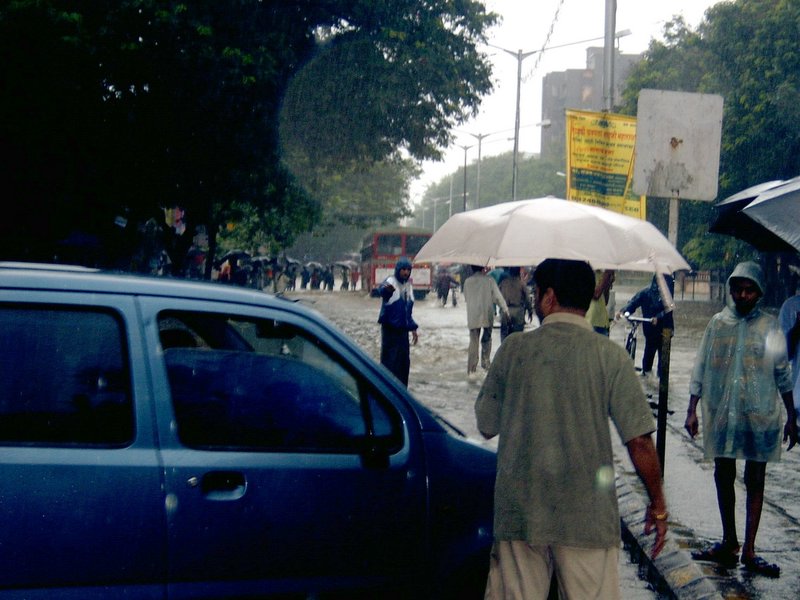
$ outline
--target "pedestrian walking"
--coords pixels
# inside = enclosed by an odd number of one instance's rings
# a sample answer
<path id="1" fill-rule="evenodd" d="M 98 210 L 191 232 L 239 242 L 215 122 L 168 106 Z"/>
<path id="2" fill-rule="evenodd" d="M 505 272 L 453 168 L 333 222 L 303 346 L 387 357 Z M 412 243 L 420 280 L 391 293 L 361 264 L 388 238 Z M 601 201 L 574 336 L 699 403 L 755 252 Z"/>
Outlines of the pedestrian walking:
<path id="1" fill-rule="evenodd" d="M 615 278 L 615 272 L 611 270 L 598 271 L 595 273 L 596 283 L 592 298 L 591 304 L 586 312 L 586 319 L 592 326 L 597 333 L 608 336 L 610 320 L 607 308 L 607 303 L 609 302 L 610 294 Z"/>
<path id="2" fill-rule="evenodd" d="M 407 258 L 400 258 L 396 264 L 393 276 L 390 276 L 379 285 L 378 294 L 383 298 L 378 321 L 381 325 L 381 363 L 389 369 L 403 384 L 407 386 L 410 367 L 410 355 L 409 332 L 414 346 L 418 343 L 418 326 L 412 315 L 414 299 L 411 276 L 412 264 Z"/>
<path id="3" fill-rule="evenodd" d="M 656 355 L 658 355 L 657 374 L 660 379 L 662 371 L 662 346 L 664 330 L 668 329 L 674 331 L 674 321 L 671 308 L 665 308 L 659 289 L 657 276 L 655 274 L 650 285 L 638 291 L 624 307 L 617 316 L 633 314 L 637 309 L 641 310 L 642 317 L 651 320 L 642 324 L 642 329 L 645 339 L 645 344 L 641 366 L 641 375 L 646 377 L 651 374 Z M 664 277 L 671 295 L 674 294 L 674 281 L 671 275 L 665 274 Z"/>
<path id="4" fill-rule="evenodd" d="M 520 277 L 520 267 L 510 267 L 507 277 L 503 278 L 499 285 L 500 292 L 505 300 L 508 308 L 508 317 L 501 320 L 501 344 L 510 333 L 524 331 L 525 318 L 526 314 L 532 314 L 532 305 L 527 287 Z"/>
<path id="5" fill-rule="evenodd" d="M 457 298 L 456 287 L 458 287 L 458 282 L 446 266 L 440 265 L 438 268 L 435 282 L 435 286 L 437 295 L 437 300 L 442 303 L 443 308 L 447 303 L 448 297 L 451 297 L 453 307 L 457 305 Z"/>
<path id="6" fill-rule="evenodd" d="M 776 319 L 761 310 L 759 304 L 765 290 L 761 268 L 755 262 L 744 262 L 737 265 L 728 279 L 729 299 L 725 308 L 711 318 L 698 351 L 690 383 L 690 397 L 685 427 L 691 437 L 696 437 L 699 428 L 696 407 L 702 401 L 703 444 L 706 458 L 715 461 L 714 477 L 722 526 L 722 541 L 691 555 L 696 559 L 713 561 L 729 568 L 737 566 L 740 548 L 736 529 L 735 498 L 736 459 L 745 459 L 744 480 L 747 494 L 745 535 L 740 561 L 746 571 L 778 578 L 780 567 L 755 554 L 755 543 L 763 504 L 766 464 L 781 460 L 781 431 L 788 451 L 797 443 L 797 428 L 790 369 L 787 359 L 785 340 L 777 325 Z M 784 426 L 780 397 L 787 414 Z"/>
<path id="7" fill-rule="evenodd" d="M 507 316 L 509 311 L 505 301 L 494 279 L 482 271 L 483 267 L 476 265 L 471 265 L 472 273 L 464 283 L 463 292 L 465 301 L 467 305 L 467 322 L 470 338 L 469 343 L 467 372 L 469 377 L 477 373 L 478 359 L 478 349 L 480 343 L 480 364 L 483 369 L 488 369 L 490 364 L 492 343 L 492 330 L 495 313 L 495 304 L 499 305 L 503 315 Z"/>
<path id="8" fill-rule="evenodd" d="M 486 595 L 486 599 L 545 598 L 555 572 L 561 599 L 620 598 L 618 565 L 621 534 L 609 417 L 613 422 L 651 499 L 645 515 L 645 533 L 656 532 L 651 555 L 657 557 L 665 542 L 668 515 L 661 480 L 659 460 L 650 434 L 655 430 L 654 420 L 631 362 L 622 348 L 604 336 L 596 335 L 585 318 L 595 287 L 595 276 L 587 262 L 547 258 L 535 271 L 534 309 L 542 325 L 533 331 L 509 337 L 499 348 L 475 404 L 478 429 L 487 439 L 499 435 L 494 516 L 494 537 Z"/>

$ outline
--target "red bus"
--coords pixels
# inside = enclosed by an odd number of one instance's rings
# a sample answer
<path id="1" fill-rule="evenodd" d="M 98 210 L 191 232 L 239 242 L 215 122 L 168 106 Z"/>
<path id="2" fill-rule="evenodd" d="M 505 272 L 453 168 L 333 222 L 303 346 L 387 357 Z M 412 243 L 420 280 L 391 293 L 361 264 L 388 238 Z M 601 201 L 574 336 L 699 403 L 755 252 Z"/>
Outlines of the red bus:
<path id="1" fill-rule="evenodd" d="M 411 261 L 432 235 L 429 230 L 417 228 L 388 227 L 375 230 L 364 238 L 361 251 L 361 273 L 363 289 L 371 291 L 387 277 L 394 274 L 395 265 L 399 258 L 406 257 Z M 413 284 L 415 298 L 422 299 L 432 290 L 432 270 L 430 264 L 414 264 L 411 277 Z"/>

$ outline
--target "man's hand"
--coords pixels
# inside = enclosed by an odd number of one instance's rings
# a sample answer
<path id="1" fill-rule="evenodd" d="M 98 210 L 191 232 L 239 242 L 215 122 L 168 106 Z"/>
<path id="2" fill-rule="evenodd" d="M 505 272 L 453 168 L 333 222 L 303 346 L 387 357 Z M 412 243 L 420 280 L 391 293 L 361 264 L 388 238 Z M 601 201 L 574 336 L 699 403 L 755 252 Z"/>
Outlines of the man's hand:
<path id="1" fill-rule="evenodd" d="M 697 416 L 695 411 L 690 411 L 687 415 L 685 422 L 685 428 L 690 436 L 691 438 L 695 438 L 698 432 L 699 427 L 698 422 Z"/>
<path id="2" fill-rule="evenodd" d="M 783 441 L 788 442 L 787 451 L 792 449 L 797 444 L 798 438 L 798 431 L 797 427 L 796 414 L 790 414 L 784 427 L 784 432 Z"/>
<path id="3" fill-rule="evenodd" d="M 660 553 L 664 545 L 668 526 L 667 521 L 668 517 L 662 483 L 660 462 L 650 434 L 646 434 L 629 440 L 626 444 L 629 455 L 636 471 L 646 488 L 650 501 L 646 514 L 644 533 L 648 535 L 654 530 L 656 534 L 651 555 L 654 558 Z"/>
<path id="4" fill-rule="evenodd" d="M 418 335 L 417 330 L 413 330 L 411 331 L 412 341 L 412 345 L 417 345 L 418 341 Z"/>
<path id="5" fill-rule="evenodd" d="M 654 530 L 656 535 L 651 553 L 651 558 L 655 559 L 662 550 L 666 541 L 666 535 L 668 528 L 667 520 L 668 514 L 665 508 L 656 511 L 652 505 L 647 508 L 646 515 L 645 526 L 644 531 L 645 535 L 649 535 Z"/>
<path id="6" fill-rule="evenodd" d="M 700 397 L 695 395 L 690 395 L 689 403 L 687 411 L 687 416 L 685 422 L 685 427 L 691 438 L 695 438 L 698 432 L 699 425 L 696 413 L 697 405 L 700 401 Z"/>
<path id="7" fill-rule="evenodd" d="M 792 391 L 789 391 L 782 394 L 781 395 L 785 408 L 787 416 L 787 421 L 784 427 L 784 433 L 783 442 L 789 442 L 787 451 L 794 447 L 798 441 L 797 414 L 794 403 L 794 396 Z"/>
<path id="8" fill-rule="evenodd" d="M 394 286 L 388 283 L 384 283 L 386 284 L 381 285 L 379 289 L 380 296 L 385 299 L 389 299 L 393 294 L 395 290 Z"/>

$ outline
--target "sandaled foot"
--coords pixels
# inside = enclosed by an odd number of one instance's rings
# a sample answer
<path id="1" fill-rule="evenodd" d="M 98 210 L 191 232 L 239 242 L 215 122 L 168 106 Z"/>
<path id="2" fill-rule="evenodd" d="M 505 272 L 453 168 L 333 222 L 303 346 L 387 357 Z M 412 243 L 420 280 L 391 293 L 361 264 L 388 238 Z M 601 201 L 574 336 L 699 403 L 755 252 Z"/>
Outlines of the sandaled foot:
<path id="1" fill-rule="evenodd" d="M 744 570 L 748 572 L 773 578 L 778 578 L 780 575 L 780 567 L 776 564 L 770 563 L 758 556 L 754 556 L 749 558 L 742 557 L 741 561 L 743 566 Z"/>
<path id="2" fill-rule="evenodd" d="M 718 542 L 702 550 L 692 552 L 691 555 L 693 559 L 697 560 L 714 562 L 726 568 L 732 568 L 736 566 L 738 562 L 738 547 L 731 546 Z"/>

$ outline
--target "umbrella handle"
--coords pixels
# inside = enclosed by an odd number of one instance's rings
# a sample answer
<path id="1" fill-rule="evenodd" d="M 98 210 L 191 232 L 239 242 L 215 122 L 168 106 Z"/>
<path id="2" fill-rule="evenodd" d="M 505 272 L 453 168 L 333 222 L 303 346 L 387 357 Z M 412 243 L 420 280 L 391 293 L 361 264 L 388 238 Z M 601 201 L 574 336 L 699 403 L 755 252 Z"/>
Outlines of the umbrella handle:
<path id="1" fill-rule="evenodd" d="M 675 305 L 673 297 L 666 282 L 663 272 L 665 271 L 660 265 L 656 265 L 657 267 L 655 275 L 662 302 L 665 312 L 670 312 L 674 309 Z"/>

